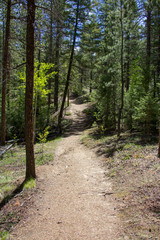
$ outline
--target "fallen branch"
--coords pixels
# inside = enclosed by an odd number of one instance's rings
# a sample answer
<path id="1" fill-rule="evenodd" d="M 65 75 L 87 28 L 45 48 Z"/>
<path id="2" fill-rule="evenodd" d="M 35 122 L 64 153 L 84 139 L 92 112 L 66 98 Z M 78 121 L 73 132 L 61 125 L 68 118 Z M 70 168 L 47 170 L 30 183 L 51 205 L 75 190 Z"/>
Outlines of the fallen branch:
<path id="1" fill-rule="evenodd" d="M 12 143 L 2 151 L 0 151 L 0 159 L 2 157 L 4 153 L 5 153 L 14 145 L 16 141 L 15 141 Z"/>

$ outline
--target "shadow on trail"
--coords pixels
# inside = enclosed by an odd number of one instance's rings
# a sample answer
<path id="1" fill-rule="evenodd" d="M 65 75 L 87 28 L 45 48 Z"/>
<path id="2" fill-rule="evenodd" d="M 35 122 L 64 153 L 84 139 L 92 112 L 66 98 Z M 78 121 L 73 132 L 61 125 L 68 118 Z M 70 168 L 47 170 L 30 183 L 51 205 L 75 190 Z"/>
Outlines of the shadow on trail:
<path id="1" fill-rule="evenodd" d="M 90 128 L 91 128 L 91 127 L 93 123 L 94 122 L 92 122 L 85 116 L 79 116 L 78 119 L 74 120 L 73 119 L 71 125 L 67 128 L 64 134 L 65 138 L 66 137 L 73 135 L 79 135 L 84 131 Z"/>
<path id="2" fill-rule="evenodd" d="M 76 97 L 76 98 L 72 96 L 72 97 L 69 98 L 74 101 L 72 102 L 77 105 L 80 105 L 85 103 L 89 103 L 90 101 L 89 100 L 89 96 L 88 95 L 84 95 L 82 96 Z"/>
<path id="3" fill-rule="evenodd" d="M 14 190 L 9 194 L 5 197 L 3 199 L 0 203 L 0 210 L 11 200 L 17 195 L 21 192 L 23 191 L 24 185 L 26 181 L 24 181 L 19 185 L 17 186 L 15 190 Z"/>
<path id="4" fill-rule="evenodd" d="M 129 143 L 128 149 L 130 148 L 134 149 L 134 147 L 136 152 L 136 147 L 140 147 L 141 148 L 152 145 L 152 146 L 156 146 L 158 141 L 158 135 L 147 135 L 140 133 L 129 133 L 119 137 L 116 137 L 115 132 L 113 134 L 109 134 L 104 136 L 105 137 L 109 136 L 108 140 L 106 137 L 106 140 L 101 142 L 98 145 L 97 143 L 97 148 L 98 148 L 96 152 L 98 156 L 104 155 L 106 158 L 113 157 L 116 151 L 122 151 L 126 149 L 126 145 L 128 145 Z M 94 140 L 102 138 L 100 136 L 92 133 L 91 135 L 90 133 L 90 137 L 94 139 Z"/>
<path id="5" fill-rule="evenodd" d="M 71 122 L 67 128 L 65 129 L 64 136 L 67 137 L 73 135 L 79 135 L 84 131 L 90 128 L 91 128 L 92 125 L 94 121 L 93 117 L 88 115 L 82 111 L 78 111 L 77 109 L 74 113 L 74 117 L 69 118 Z M 80 102 L 82 101 L 76 98 L 72 103 L 77 105 L 84 104 L 84 102 Z M 90 106 L 85 109 L 90 109 Z"/>

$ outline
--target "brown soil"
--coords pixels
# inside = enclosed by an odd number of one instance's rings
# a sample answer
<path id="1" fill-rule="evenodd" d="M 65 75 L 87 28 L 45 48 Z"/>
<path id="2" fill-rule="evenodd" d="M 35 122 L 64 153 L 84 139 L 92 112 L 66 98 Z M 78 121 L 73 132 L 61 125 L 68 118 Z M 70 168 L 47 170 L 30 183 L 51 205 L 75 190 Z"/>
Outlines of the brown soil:
<path id="1" fill-rule="evenodd" d="M 105 157 L 104 162 L 108 168 L 107 177 L 110 177 L 112 184 L 112 188 L 115 194 L 117 204 L 118 215 L 123 223 L 123 230 L 121 238 L 123 239 L 138 240 L 147 240 L 151 239 L 156 240 L 160 240 L 160 158 L 157 157 L 158 149 L 158 135 L 145 135 L 140 132 L 134 132 L 132 133 L 128 132 L 122 133 L 119 139 L 114 133 L 106 134 L 99 134 L 100 131 L 97 127 L 84 131 L 83 138 L 83 144 L 87 145 L 88 147 L 96 149 L 96 153 L 101 156 Z"/>
<path id="2" fill-rule="evenodd" d="M 81 112 L 89 105 L 85 104 L 79 104 L 75 101 L 73 101 L 70 109 L 71 115 L 66 118 L 74 120 L 70 128 L 56 149 L 54 162 L 44 166 L 39 167 L 37 173 L 37 184 L 38 190 L 27 203 L 28 209 L 25 211 L 27 215 L 21 219 L 17 225 L 12 229 L 11 238 L 13 240 L 56 240 L 97 240 L 95 239 L 104 240 L 115 240 L 119 239 L 121 227 L 120 222 L 117 216 L 116 204 L 111 182 L 109 177 L 107 177 L 108 170 L 103 167 L 103 157 L 98 157 L 94 150 L 89 149 L 81 144 L 82 131 L 87 128 L 87 123 L 85 120 L 85 115 Z"/>

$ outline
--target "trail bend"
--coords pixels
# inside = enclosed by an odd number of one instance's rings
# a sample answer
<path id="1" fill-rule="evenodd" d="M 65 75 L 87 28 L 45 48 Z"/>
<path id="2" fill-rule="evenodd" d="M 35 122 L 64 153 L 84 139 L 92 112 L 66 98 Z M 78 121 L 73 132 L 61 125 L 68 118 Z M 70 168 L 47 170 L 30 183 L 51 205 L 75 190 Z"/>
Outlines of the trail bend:
<path id="1" fill-rule="evenodd" d="M 85 104 L 78 104 L 76 100 L 72 100 L 70 109 L 71 115 L 67 117 L 73 120 L 72 125 L 65 136 L 56 148 L 54 162 L 48 165 L 43 166 L 38 169 L 38 186 L 39 190 L 35 197 L 33 206 L 30 206 L 26 219 L 18 224 L 11 234 L 11 239 L 18 240 L 118 240 L 120 231 L 120 223 L 117 215 L 114 197 L 112 194 L 112 185 L 110 181 L 106 176 L 106 170 L 103 166 L 102 161 L 102 157 L 98 157 L 94 151 L 85 147 L 81 142 L 82 132 L 86 128 L 85 115 L 81 112 L 89 105 Z"/>

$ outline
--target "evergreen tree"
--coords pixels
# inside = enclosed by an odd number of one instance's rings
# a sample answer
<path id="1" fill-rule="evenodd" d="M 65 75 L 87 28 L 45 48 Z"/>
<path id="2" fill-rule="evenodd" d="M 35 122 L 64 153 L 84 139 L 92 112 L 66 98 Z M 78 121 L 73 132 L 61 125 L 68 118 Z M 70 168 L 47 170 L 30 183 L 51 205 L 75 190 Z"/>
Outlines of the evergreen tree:
<path id="1" fill-rule="evenodd" d="M 26 87 L 25 108 L 25 130 L 26 150 L 26 179 L 33 178 L 37 177 L 36 176 L 35 169 L 34 148 L 34 136 L 33 129 L 34 125 L 33 118 L 33 94 L 34 74 L 34 32 L 35 12 L 35 2 L 34 0 L 30 0 L 28 1 L 27 2 L 27 40 L 26 61 L 27 59 L 26 68 Z"/>
<path id="2" fill-rule="evenodd" d="M 8 0 L 7 3 L 7 10 L 6 25 L 5 40 L 4 44 L 3 61 L 3 68 L 2 85 L 2 99 L 1 116 L 1 144 L 4 145 L 5 145 L 6 137 L 6 94 L 7 80 L 8 62 L 9 53 L 9 48 L 10 30 L 11 12 L 11 0 Z"/>

